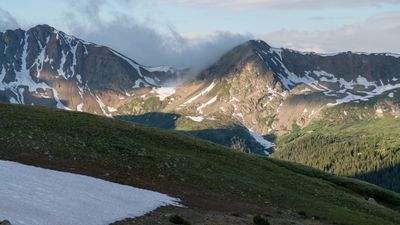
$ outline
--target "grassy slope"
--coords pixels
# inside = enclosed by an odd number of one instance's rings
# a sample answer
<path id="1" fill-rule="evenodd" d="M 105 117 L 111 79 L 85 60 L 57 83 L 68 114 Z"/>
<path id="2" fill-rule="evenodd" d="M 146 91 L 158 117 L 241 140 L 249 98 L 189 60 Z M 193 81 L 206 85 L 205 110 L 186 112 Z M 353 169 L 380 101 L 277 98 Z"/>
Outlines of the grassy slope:
<path id="1" fill-rule="evenodd" d="M 304 211 L 311 216 L 318 216 L 322 219 L 340 224 L 396 224 L 400 219 L 400 213 L 396 210 L 368 203 L 365 198 L 370 196 L 386 194 L 393 201 L 387 201 L 387 197 L 382 199 L 382 204 L 393 207 L 400 199 L 398 194 L 349 179 L 344 183 L 353 185 L 345 185 L 307 173 L 308 169 L 291 164 L 233 151 L 224 147 L 182 135 L 143 126 L 87 114 L 34 107 L 5 105 L 0 104 L 0 159 L 12 159 L 35 155 L 53 162 L 60 160 L 72 160 L 111 169 L 116 174 L 121 177 L 148 178 L 158 182 L 168 181 L 181 187 L 196 190 L 206 190 L 217 195 L 261 203 L 271 201 L 274 205 L 298 211 Z M 366 196 L 364 191 L 365 187 L 374 190 Z"/>
<path id="2" fill-rule="evenodd" d="M 400 192 L 400 174 L 398 168 L 400 164 L 400 120 L 392 116 L 389 112 L 385 112 L 382 118 L 376 116 L 374 107 L 388 101 L 386 97 L 388 93 L 381 95 L 367 102 L 343 104 L 324 110 L 321 119 L 313 122 L 309 125 L 301 130 L 298 129 L 290 134 L 279 138 L 274 156 L 276 158 L 292 161 L 324 170 L 332 173 L 349 176 L 355 176 Z M 400 99 L 399 93 L 393 98 L 389 99 L 391 105 Z"/>

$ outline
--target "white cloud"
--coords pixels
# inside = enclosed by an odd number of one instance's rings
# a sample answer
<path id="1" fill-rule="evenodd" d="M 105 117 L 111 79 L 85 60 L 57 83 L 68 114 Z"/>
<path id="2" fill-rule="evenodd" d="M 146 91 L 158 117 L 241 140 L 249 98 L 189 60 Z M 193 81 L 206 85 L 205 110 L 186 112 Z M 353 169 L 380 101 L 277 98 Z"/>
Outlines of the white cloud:
<path id="1" fill-rule="evenodd" d="M 15 18 L 8 12 L 0 8 L 0 32 L 9 29 L 15 29 L 19 28 L 19 25 Z"/>
<path id="2" fill-rule="evenodd" d="M 400 4 L 400 0 L 217 0 L 219 1 L 211 0 L 168 0 L 179 4 L 194 5 L 203 5 L 211 7 L 218 7 L 236 9 L 241 9 L 263 7 L 267 8 L 290 9 L 310 9 L 333 8 L 349 8 L 358 7 L 375 6 L 379 6 L 385 4 Z"/>
<path id="3" fill-rule="evenodd" d="M 74 8 L 80 8 L 72 12 L 80 16 L 66 15 L 69 19 L 69 31 L 74 35 L 83 39 L 110 47 L 124 54 L 142 64 L 151 66 L 166 65 L 174 66 L 180 68 L 191 67 L 194 71 L 198 71 L 213 63 L 228 50 L 252 38 L 251 34 L 236 34 L 228 32 L 217 31 L 206 35 L 194 34 L 181 34 L 176 31 L 172 25 L 166 25 L 168 29 L 161 31 L 155 28 L 154 23 L 139 22 L 130 14 L 125 14 L 121 12 L 116 13 L 112 16 L 104 16 L 106 8 L 110 6 L 110 1 L 84 0 L 86 1 L 75 1 Z M 116 3 L 129 6 L 129 0 L 120 0 Z M 70 18 L 79 18 L 79 20 L 74 20 Z"/>
<path id="4" fill-rule="evenodd" d="M 358 51 L 373 52 L 393 52 L 400 53 L 399 36 L 400 38 L 400 11 L 382 13 L 374 16 L 361 23 L 343 26 L 337 29 L 326 31 L 308 31 L 282 30 L 265 35 L 259 37 L 274 45 L 300 50 L 322 52 Z"/>

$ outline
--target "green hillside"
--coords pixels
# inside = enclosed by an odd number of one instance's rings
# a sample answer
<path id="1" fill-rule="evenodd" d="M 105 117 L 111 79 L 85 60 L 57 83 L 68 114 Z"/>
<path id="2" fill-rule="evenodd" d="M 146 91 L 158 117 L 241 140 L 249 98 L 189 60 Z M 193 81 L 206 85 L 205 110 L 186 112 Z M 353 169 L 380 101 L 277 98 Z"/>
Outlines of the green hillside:
<path id="1" fill-rule="evenodd" d="M 379 224 L 397 224 L 400 219 L 400 195 L 370 184 L 353 179 L 334 176 L 302 166 L 277 160 L 272 160 L 252 154 L 246 154 L 188 136 L 131 123 L 82 113 L 35 107 L 0 104 L 0 159 L 12 160 L 35 165 L 67 171 L 73 171 L 114 181 L 164 192 L 182 199 L 184 204 L 190 207 L 192 203 L 185 200 L 187 196 L 201 193 L 201 199 L 216 201 L 223 199 L 230 199 L 239 202 L 250 202 L 262 207 L 267 201 L 279 208 L 291 210 L 320 219 L 325 223 L 374 225 Z M 370 196 L 379 202 L 378 206 L 367 201 Z M 204 204 L 200 201 L 197 206 Z"/>
<path id="2" fill-rule="evenodd" d="M 296 162 L 336 174 L 357 177 L 373 183 L 400 192 L 400 119 L 396 117 L 398 110 L 399 101 L 400 97 L 399 93 L 394 92 L 392 97 L 388 97 L 388 92 L 367 102 L 349 103 L 325 109 L 322 113 L 322 117 L 301 130 L 295 128 L 292 133 L 279 138 L 274 156 L 276 158 Z"/>

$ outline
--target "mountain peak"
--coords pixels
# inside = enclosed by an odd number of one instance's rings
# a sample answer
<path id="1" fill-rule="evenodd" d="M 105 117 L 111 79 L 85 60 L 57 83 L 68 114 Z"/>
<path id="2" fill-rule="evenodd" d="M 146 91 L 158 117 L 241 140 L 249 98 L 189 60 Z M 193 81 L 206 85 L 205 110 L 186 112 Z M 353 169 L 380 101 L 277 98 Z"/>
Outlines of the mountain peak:
<path id="1" fill-rule="evenodd" d="M 58 30 L 46 24 L 42 24 L 31 28 L 26 31 L 21 29 L 11 30 L 0 34 L 0 101 L 20 104 L 41 105 L 67 109 L 73 109 L 106 115 L 110 115 L 116 109 L 106 106 L 127 100 L 136 89 L 142 87 L 156 87 L 168 81 L 176 78 L 180 72 L 169 68 L 159 67 L 145 67 L 110 48 L 87 42 Z M 109 98 L 114 100 L 108 102 Z"/>
<path id="2" fill-rule="evenodd" d="M 251 53 L 256 54 L 254 53 L 265 51 L 267 51 L 272 48 L 271 46 L 264 41 L 262 40 L 249 40 L 239 45 L 232 49 L 231 52 Z M 245 53 L 244 55 L 246 55 Z"/>
<path id="3" fill-rule="evenodd" d="M 30 30 L 35 30 L 48 31 L 53 32 L 57 30 L 53 27 L 49 25 L 45 24 L 40 24 L 38 25 L 37 25 L 29 29 Z"/>
<path id="4" fill-rule="evenodd" d="M 270 47 L 269 45 L 262 41 L 253 40 L 249 40 L 240 45 L 235 47 L 225 54 L 213 65 L 202 73 L 200 76 L 201 79 L 213 79 L 217 77 L 222 74 L 225 76 L 238 69 L 238 67 L 251 58 L 255 58 L 262 48 L 266 48 L 269 49 Z"/>
<path id="5" fill-rule="evenodd" d="M 264 41 L 262 40 L 249 40 L 247 43 L 249 44 L 254 48 L 258 50 L 261 49 L 269 49 L 272 47 Z"/>

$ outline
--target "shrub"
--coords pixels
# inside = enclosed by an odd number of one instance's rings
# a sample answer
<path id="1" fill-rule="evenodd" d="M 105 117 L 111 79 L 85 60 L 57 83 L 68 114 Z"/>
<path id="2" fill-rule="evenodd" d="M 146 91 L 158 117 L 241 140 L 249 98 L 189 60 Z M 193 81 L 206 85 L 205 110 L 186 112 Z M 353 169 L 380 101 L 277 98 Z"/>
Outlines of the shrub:
<path id="1" fill-rule="evenodd" d="M 269 221 L 265 218 L 261 217 L 263 216 L 258 215 L 256 216 L 254 216 L 253 219 L 253 223 L 256 225 L 270 225 Z"/>
<path id="2" fill-rule="evenodd" d="M 173 215 L 175 216 L 171 216 L 169 220 L 171 223 L 175 224 L 190 225 L 191 225 L 191 223 L 180 216 L 178 215 Z"/>
<path id="3" fill-rule="evenodd" d="M 298 214 L 302 216 L 306 216 L 306 212 L 304 211 L 298 211 Z"/>

